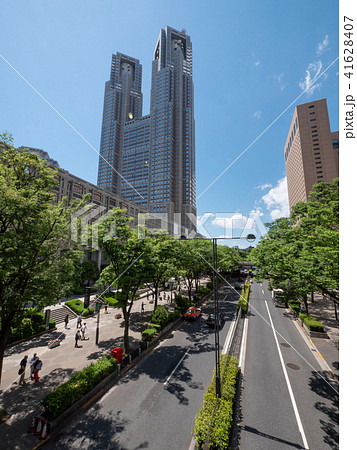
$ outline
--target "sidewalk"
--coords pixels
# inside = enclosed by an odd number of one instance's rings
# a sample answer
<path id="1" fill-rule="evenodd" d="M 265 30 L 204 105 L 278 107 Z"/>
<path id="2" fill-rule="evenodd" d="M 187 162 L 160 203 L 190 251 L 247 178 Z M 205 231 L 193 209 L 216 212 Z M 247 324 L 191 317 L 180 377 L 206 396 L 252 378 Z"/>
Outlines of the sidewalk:
<path id="1" fill-rule="evenodd" d="M 310 338 L 313 343 L 330 367 L 332 371 L 338 378 L 339 374 L 339 323 L 335 318 L 335 314 L 333 302 L 330 300 L 324 299 L 321 294 L 315 294 L 313 303 L 309 301 L 308 305 L 309 311 L 309 315 L 316 317 L 324 325 L 325 330 L 329 337 L 329 339 Z"/>
<path id="2" fill-rule="evenodd" d="M 110 354 L 110 350 L 118 346 L 123 346 L 124 323 L 123 318 L 114 319 L 118 309 L 109 307 L 107 315 L 102 308 L 100 315 L 99 340 L 98 347 L 95 343 L 97 317 L 88 318 L 83 320 L 87 326 L 86 339 L 79 342 L 79 348 L 74 348 L 74 337 L 76 330 L 76 319 L 70 320 L 69 329 L 64 329 L 64 323 L 60 323 L 56 330 L 28 341 L 16 345 L 7 349 L 5 354 L 0 395 L 0 407 L 12 416 L 6 422 L 0 425 L 0 449 L 30 449 L 39 443 L 38 439 L 27 433 L 33 415 L 41 410 L 40 402 L 44 395 L 50 392 L 57 386 L 70 379 L 73 374 L 106 354 Z M 147 301 L 147 294 L 143 293 L 141 298 L 134 302 L 130 317 L 130 345 L 134 346 L 141 338 L 141 333 L 146 327 L 150 319 L 154 304 Z M 30 359 L 35 351 L 43 362 L 43 367 L 40 373 L 40 381 L 36 384 L 30 380 L 29 363 L 26 372 L 26 385 L 18 386 L 19 374 L 18 376 L 19 363 L 24 356 L 28 355 Z M 47 342 L 58 337 L 61 341 L 61 345 L 53 349 L 48 349 Z M 169 311 L 174 309 L 175 304 L 162 300 L 157 304 L 165 305 Z M 140 312 L 142 301 L 144 305 L 144 312 Z M 166 296 L 172 294 L 166 290 Z"/>

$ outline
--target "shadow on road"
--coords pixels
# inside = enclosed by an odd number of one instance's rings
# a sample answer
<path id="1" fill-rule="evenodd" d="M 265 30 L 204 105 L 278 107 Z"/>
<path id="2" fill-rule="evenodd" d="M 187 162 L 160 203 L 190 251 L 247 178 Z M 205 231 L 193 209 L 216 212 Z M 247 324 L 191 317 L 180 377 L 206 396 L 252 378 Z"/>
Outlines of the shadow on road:
<path id="1" fill-rule="evenodd" d="M 55 436 L 41 448 L 50 449 L 69 449 L 80 448 L 90 450 L 123 450 L 126 448 L 121 446 L 118 437 L 125 429 L 126 422 L 122 418 L 122 411 L 109 411 L 105 412 L 100 410 L 102 409 L 100 404 L 95 404 L 91 409 L 90 424 L 86 415 L 82 416 L 72 427 L 70 427 L 68 432 L 62 432 Z M 147 443 L 143 443 L 139 448 L 147 448 Z"/>
<path id="2" fill-rule="evenodd" d="M 326 415 L 326 420 L 320 420 L 321 428 L 323 430 L 324 434 L 323 438 L 325 443 L 332 449 L 338 449 L 339 443 L 339 437 L 337 428 L 339 419 L 338 404 L 338 393 L 334 390 L 335 386 L 330 385 L 325 381 L 327 373 L 322 372 L 312 372 L 312 375 L 309 380 L 310 389 L 317 394 L 323 399 L 326 399 L 326 401 L 321 400 L 321 401 L 315 403 L 314 407 L 319 411 Z"/>

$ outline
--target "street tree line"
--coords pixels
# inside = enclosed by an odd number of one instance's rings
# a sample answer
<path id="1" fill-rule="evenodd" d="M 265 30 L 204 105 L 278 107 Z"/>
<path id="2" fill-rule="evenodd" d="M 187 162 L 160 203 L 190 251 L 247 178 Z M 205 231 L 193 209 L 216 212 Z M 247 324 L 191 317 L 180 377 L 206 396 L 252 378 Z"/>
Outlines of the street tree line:
<path id="1" fill-rule="evenodd" d="M 337 307 L 339 300 L 338 290 L 339 286 L 339 182 L 336 178 L 332 183 L 322 182 L 314 185 L 306 202 L 300 202 L 292 207 L 290 218 L 280 218 L 267 225 L 268 232 L 261 240 L 258 245 L 250 254 L 249 260 L 259 267 L 254 276 L 263 279 L 269 279 L 271 287 L 283 289 L 287 299 L 301 298 L 304 303 L 306 312 L 308 313 L 307 295 L 318 291 L 334 303 L 337 320 Z"/>
<path id="2" fill-rule="evenodd" d="M 42 309 L 46 306 L 53 304 L 61 297 L 68 296 L 91 276 L 95 276 L 91 267 L 83 263 L 84 252 L 91 250 L 82 246 L 81 239 L 75 242 L 71 239 L 70 219 L 88 203 L 88 197 L 67 204 L 66 199 L 57 204 L 51 191 L 57 185 L 56 170 L 48 165 L 47 161 L 32 152 L 14 148 L 12 136 L 7 133 L 0 135 L 0 382 L 5 349 L 11 329 L 19 325 L 24 318 L 29 307 Z M 97 282 L 102 287 L 110 285 L 117 289 L 115 294 L 122 308 L 125 321 L 124 339 L 127 349 L 131 309 L 140 288 L 148 284 L 153 291 L 156 305 L 160 285 L 164 279 L 181 276 L 185 278 L 190 296 L 197 287 L 199 276 L 212 273 L 212 242 L 199 239 L 180 241 L 168 235 L 150 235 L 148 230 L 141 230 L 140 237 L 123 210 L 115 209 L 100 221 L 81 232 L 91 236 L 94 230 L 97 234 L 100 248 L 109 260 L 109 265 L 102 271 Z M 218 269 L 226 271 L 236 267 L 236 263 L 242 257 L 237 250 L 222 246 L 218 248 Z"/>

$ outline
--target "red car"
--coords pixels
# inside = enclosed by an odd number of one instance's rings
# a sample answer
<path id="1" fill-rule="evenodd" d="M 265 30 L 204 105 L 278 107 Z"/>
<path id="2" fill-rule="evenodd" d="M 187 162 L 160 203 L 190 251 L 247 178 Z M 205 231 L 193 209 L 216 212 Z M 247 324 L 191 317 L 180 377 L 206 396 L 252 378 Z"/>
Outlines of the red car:
<path id="1" fill-rule="evenodd" d="M 201 314 L 201 308 L 191 307 L 187 309 L 187 310 L 184 314 L 184 319 L 187 320 L 195 320 L 199 318 Z"/>

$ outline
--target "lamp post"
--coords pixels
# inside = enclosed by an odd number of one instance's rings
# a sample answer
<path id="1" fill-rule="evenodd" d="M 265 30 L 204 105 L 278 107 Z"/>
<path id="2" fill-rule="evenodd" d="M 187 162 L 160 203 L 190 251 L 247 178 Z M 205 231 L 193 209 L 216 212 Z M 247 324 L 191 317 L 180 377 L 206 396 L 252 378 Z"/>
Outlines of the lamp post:
<path id="1" fill-rule="evenodd" d="M 219 321 L 219 308 L 218 295 L 217 272 L 218 268 L 217 259 L 217 239 L 245 239 L 249 242 L 253 242 L 256 238 L 256 236 L 252 234 L 249 234 L 245 237 L 234 237 L 230 238 L 226 237 L 220 238 L 212 238 L 213 250 L 213 277 L 214 299 L 215 328 L 215 354 L 216 376 L 216 397 L 221 398 L 221 387 L 220 364 L 220 360 L 219 337 L 219 329 L 218 325 Z"/>
<path id="2" fill-rule="evenodd" d="M 217 241 L 221 239 L 231 239 L 229 240 L 244 239 L 249 242 L 253 242 L 257 237 L 253 234 L 249 234 L 245 237 L 238 237 L 202 238 L 198 238 L 201 239 L 212 240 L 213 264 L 213 279 L 214 301 L 214 305 L 215 325 L 214 329 L 215 333 L 215 356 L 216 376 L 215 380 L 216 384 L 216 397 L 221 398 L 221 387 L 220 364 L 219 336 L 219 329 L 218 325 L 219 313 L 218 290 L 217 277 L 218 264 L 217 257 Z M 181 236 L 181 240 L 187 240 L 186 236 Z"/>

